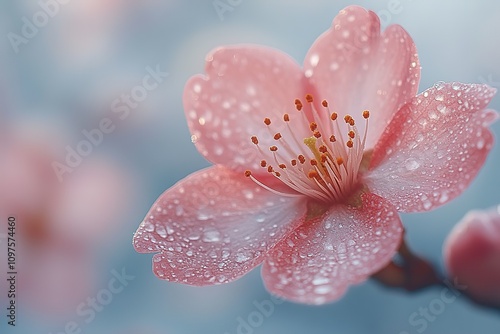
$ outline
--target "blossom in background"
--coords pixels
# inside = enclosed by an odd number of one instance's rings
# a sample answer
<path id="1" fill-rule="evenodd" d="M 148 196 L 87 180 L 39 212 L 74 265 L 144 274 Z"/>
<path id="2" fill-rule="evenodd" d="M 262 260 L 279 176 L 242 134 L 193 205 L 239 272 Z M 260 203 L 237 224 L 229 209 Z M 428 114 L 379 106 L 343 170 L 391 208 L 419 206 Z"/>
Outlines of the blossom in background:
<path id="1" fill-rule="evenodd" d="M 465 291 L 470 297 L 479 302 L 489 305 L 500 306 L 500 206 L 491 209 L 482 211 L 477 210 L 471 211 L 454 227 L 445 242 L 443 251 L 445 264 L 450 276 L 456 278 L 459 282 L 468 287 Z"/>
<path id="2" fill-rule="evenodd" d="M 403 28 L 394 24 L 381 33 L 379 19 L 375 14 L 360 7 L 353 6 L 342 10 L 334 20 L 331 28 L 317 39 L 307 54 L 303 69 L 285 54 L 266 47 L 243 45 L 218 48 L 207 56 L 206 75 L 193 76 L 185 87 L 184 106 L 193 141 L 201 154 L 215 165 L 186 177 L 160 196 L 138 228 L 132 243 L 138 252 L 153 253 L 153 272 L 162 279 L 194 285 L 207 285 L 229 282 L 240 277 L 261 263 L 264 283 L 270 292 L 296 302 L 320 304 L 339 299 L 350 285 L 362 282 L 389 262 L 399 246 L 403 230 L 398 212 L 426 211 L 446 203 L 461 193 L 481 168 L 493 143 L 493 137 L 488 127 L 497 116 L 496 111 L 484 110 L 496 91 L 486 85 L 441 83 L 417 95 L 420 76 L 420 65 L 413 41 Z"/>
<path id="3" fill-rule="evenodd" d="M 20 273 L 18 281 L 20 304 L 28 306 L 29 310 L 49 316 L 62 316 L 68 312 L 73 313 L 77 305 L 88 297 L 96 282 L 98 266 L 96 262 L 97 251 L 109 242 L 109 235 L 117 231 L 118 225 L 127 211 L 121 206 L 130 200 L 129 191 L 129 175 L 109 162 L 96 157 L 88 157 L 86 161 L 60 183 L 50 164 L 58 158 L 50 147 L 57 141 L 50 140 L 31 129 L 27 132 L 22 126 L 10 124 L 0 135 L 0 214 L 6 222 L 9 215 L 16 218 L 15 238 L 16 242 L 16 271 Z M 0 233 L 7 233 L 6 223 Z"/>

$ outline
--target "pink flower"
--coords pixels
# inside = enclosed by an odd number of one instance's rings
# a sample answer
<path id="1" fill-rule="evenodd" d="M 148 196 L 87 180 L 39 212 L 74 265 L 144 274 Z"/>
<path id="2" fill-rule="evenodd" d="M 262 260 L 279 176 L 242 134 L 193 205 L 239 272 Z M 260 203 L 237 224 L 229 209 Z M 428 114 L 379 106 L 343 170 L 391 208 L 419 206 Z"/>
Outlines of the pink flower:
<path id="1" fill-rule="evenodd" d="M 17 279 L 20 303 L 36 313 L 41 313 L 45 317 L 67 317 L 69 312 L 74 314 L 74 308 L 89 295 L 97 281 L 98 266 L 96 262 L 96 256 L 103 247 L 109 245 L 109 236 L 118 232 L 118 224 L 128 212 L 122 208 L 123 203 L 129 203 L 129 174 L 111 162 L 91 156 L 60 183 L 51 165 L 54 160 L 61 161 L 52 148 L 53 143 L 42 129 L 21 124 L 4 122 L 7 126 L 0 134 L 0 208 L 1 219 L 6 222 L 9 215 L 16 218 L 15 234 L 17 259 L 15 271 L 21 273 Z M 5 222 L 0 230 L 0 246 L 7 248 L 8 226 Z M 7 257 L 1 256 L 0 267 L 7 268 Z M 8 282 L 4 279 L 0 283 L 0 290 L 7 291 L 4 286 Z M 0 299 L 6 298 L 6 293 Z M 56 129 L 49 129 L 55 133 Z"/>
<path id="2" fill-rule="evenodd" d="M 320 304 L 338 299 L 350 285 L 362 282 L 389 262 L 399 246 L 403 229 L 397 211 L 410 212 L 429 210 L 447 202 L 461 193 L 477 173 L 484 162 L 493 142 L 488 126 L 496 117 L 495 111 L 484 110 L 496 91 L 485 85 L 450 83 L 439 84 L 416 96 L 421 69 L 412 38 L 399 26 L 391 26 L 381 34 L 379 19 L 373 12 L 354 6 L 343 9 L 334 20 L 331 28 L 317 39 L 306 56 L 303 69 L 285 54 L 275 50 L 258 46 L 232 46 L 217 49 L 207 56 L 206 74 L 192 77 L 185 87 L 184 106 L 193 141 L 201 154 L 216 165 L 188 176 L 161 195 L 137 230 L 133 243 L 139 253 L 153 252 L 153 271 L 162 279 L 194 285 L 207 285 L 229 282 L 240 277 L 261 263 L 264 283 L 270 292 L 296 302 Z"/>
<path id="3" fill-rule="evenodd" d="M 466 293 L 479 302 L 500 307 L 500 206 L 486 211 L 471 211 L 454 227 L 444 243 L 444 256 L 445 264 L 450 276 L 457 279 L 460 283 L 467 286 Z"/>

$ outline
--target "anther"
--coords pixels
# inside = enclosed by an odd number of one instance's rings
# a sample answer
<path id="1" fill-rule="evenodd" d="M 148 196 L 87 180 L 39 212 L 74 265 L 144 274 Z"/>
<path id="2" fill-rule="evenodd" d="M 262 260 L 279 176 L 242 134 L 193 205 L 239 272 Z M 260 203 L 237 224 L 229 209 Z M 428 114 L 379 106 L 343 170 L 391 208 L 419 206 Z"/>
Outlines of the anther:
<path id="1" fill-rule="evenodd" d="M 332 113 L 330 119 L 331 117 L 331 120 L 335 121 L 337 118 L 338 117 L 337 113 L 334 112 Z"/>
<path id="2" fill-rule="evenodd" d="M 336 137 L 333 135 L 331 135 L 329 139 L 331 143 L 332 142 L 335 142 L 336 141 Z"/>
<path id="3" fill-rule="evenodd" d="M 250 170 L 246 170 L 244 173 L 244 174 L 246 177 L 250 177 L 252 174 Z"/>
<path id="4" fill-rule="evenodd" d="M 279 164 L 279 167 L 282 169 L 286 169 L 286 165 L 284 164 Z"/>
<path id="5" fill-rule="evenodd" d="M 271 120 L 270 119 L 266 117 L 264 120 L 264 122 L 266 125 L 270 125 L 271 124 Z"/>
<path id="6" fill-rule="evenodd" d="M 290 121 L 289 116 L 289 115 L 285 113 L 283 116 L 283 120 L 286 122 L 289 122 Z"/>
<path id="7" fill-rule="evenodd" d="M 348 133 L 348 135 L 352 140 L 355 136 L 355 132 L 352 130 L 351 129 Z"/>
<path id="8" fill-rule="evenodd" d="M 309 171 L 308 176 L 310 178 L 316 178 L 318 177 L 318 173 L 314 170 L 310 170 L 312 171 Z"/>
<path id="9" fill-rule="evenodd" d="M 276 146 L 272 146 L 268 149 L 273 152 L 274 152 L 278 150 L 278 147 Z"/>
<path id="10" fill-rule="evenodd" d="M 296 108 L 299 112 L 301 110 L 303 106 L 302 103 L 299 99 L 295 99 L 294 103 L 295 103 Z"/>
<path id="11" fill-rule="evenodd" d="M 277 133 L 274 135 L 274 139 L 277 140 L 279 140 L 281 137 L 282 139 L 282 137 L 281 133 Z"/>
<path id="12" fill-rule="evenodd" d="M 302 155 L 300 155 L 297 157 L 300 163 L 303 164 L 304 164 L 306 160 L 304 156 Z"/>
<path id="13" fill-rule="evenodd" d="M 259 143 L 258 138 L 256 136 L 252 136 L 251 138 L 252 142 L 256 145 Z"/>
<path id="14" fill-rule="evenodd" d="M 319 131 L 315 131 L 313 135 L 315 136 L 313 137 L 320 138 L 321 137 L 321 133 Z"/>
<path id="15" fill-rule="evenodd" d="M 305 98 L 308 103 L 312 103 L 313 101 L 313 96 L 310 94 L 306 94 Z"/>
<path id="16" fill-rule="evenodd" d="M 291 161 L 291 165 L 294 166 L 298 165 L 297 164 L 297 160 L 293 159 Z"/>
<path id="17" fill-rule="evenodd" d="M 317 166 L 318 164 L 317 160 L 316 159 L 312 159 L 311 158 L 310 163 L 312 166 Z"/>
<path id="18" fill-rule="evenodd" d="M 363 113 L 363 117 L 366 119 L 368 119 L 370 115 L 370 112 L 368 110 L 364 110 Z"/>
<path id="19" fill-rule="evenodd" d="M 278 172 L 276 172 L 274 173 L 276 177 L 280 177 L 282 175 Z"/>
<path id="20" fill-rule="evenodd" d="M 326 153 L 328 149 L 327 148 L 325 145 L 321 145 L 318 149 L 321 153 Z"/>
<path id="21" fill-rule="evenodd" d="M 273 167 L 269 165 L 267 169 L 268 172 L 270 173 L 274 172 L 274 171 Z"/>
<path id="22" fill-rule="evenodd" d="M 350 140 L 346 142 L 346 144 L 348 148 L 352 148 L 353 146 L 353 142 L 354 141 Z"/>
<path id="23" fill-rule="evenodd" d="M 325 100 L 322 101 L 322 106 L 326 108 L 327 106 L 328 108 L 328 102 Z"/>
<path id="24" fill-rule="evenodd" d="M 266 167 L 267 165 L 267 164 L 266 160 L 261 160 L 261 164 L 260 162 L 261 167 Z"/>
<path id="25" fill-rule="evenodd" d="M 328 158 L 326 154 L 322 154 L 321 157 L 321 162 L 324 163 L 326 162 Z"/>
<path id="26" fill-rule="evenodd" d="M 343 164 L 343 159 L 340 157 L 339 156 L 336 160 L 338 166 L 339 164 L 339 166 Z"/>
<path id="27" fill-rule="evenodd" d="M 349 115 L 345 115 L 344 117 L 344 121 L 347 123 L 351 123 L 350 122 L 352 119 L 353 118 Z"/>
<path id="28" fill-rule="evenodd" d="M 310 125 L 310 129 L 311 131 L 315 131 L 316 130 L 318 126 L 315 122 L 311 122 Z"/>

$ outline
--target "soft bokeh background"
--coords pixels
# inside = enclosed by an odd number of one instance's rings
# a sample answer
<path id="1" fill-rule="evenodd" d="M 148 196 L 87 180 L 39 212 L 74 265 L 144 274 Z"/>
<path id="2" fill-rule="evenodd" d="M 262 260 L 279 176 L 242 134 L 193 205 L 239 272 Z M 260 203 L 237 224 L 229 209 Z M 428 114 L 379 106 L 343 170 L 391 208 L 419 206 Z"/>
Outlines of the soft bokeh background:
<path id="1" fill-rule="evenodd" d="M 311 307 L 284 302 L 276 305 L 274 311 L 250 331 L 238 328 L 240 319 L 248 320 L 257 309 L 254 303 L 269 299 L 257 269 L 238 281 L 224 286 L 197 288 L 162 282 L 151 273 L 151 255 L 136 254 L 131 245 L 132 235 L 153 202 L 163 191 L 188 174 L 208 165 L 192 145 L 184 117 L 181 99 L 184 84 L 189 77 L 203 70 L 205 54 L 216 46 L 233 43 L 259 43 L 284 50 L 300 63 L 315 38 L 327 28 L 338 11 L 351 3 L 343 0 L 219 0 L 232 8 L 219 16 L 212 0 L 73 0 L 59 7 L 58 12 L 15 53 L 7 37 L 10 32 L 20 35 L 24 17 L 31 19 L 41 8 L 38 1 L 0 1 L 0 60 L 0 189 L 2 229 L 0 233 L 1 303 L 0 332 L 5 333 L 72 333 L 72 321 L 82 333 L 140 334 L 225 333 L 412 333 L 500 333 L 500 313 L 474 306 L 461 295 L 425 326 L 409 323 L 410 316 L 440 299 L 442 289 L 432 289 L 416 294 L 386 289 L 371 281 L 352 288 L 340 302 L 320 307 Z M 390 24 L 401 24 L 414 37 L 423 67 L 420 91 L 439 81 L 484 82 L 500 88 L 500 3 L 495 0 L 469 1 L 443 0 L 355 1 L 379 13 L 384 27 Z M 500 203 L 499 185 L 500 146 L 496 146 L 476 180 L 460 198 L 434 212 L 403 216 L 410 245 L 442 269 L 441 249 L 444 238 L 454 224 L 470 209 L 490 207 Z M 49 166 L 52 161 L 63 162 L 67 144 L 74 148 L 83 137 L 82 130 L 94 129 L 107 116 L 115 126 L 72 173 L 65 174 L 63 182 L 58 182 Z M 9 214 L 17 217 L 18 306 L 16 328 L 6 326 L 6 218 Z M 168 77 L 123 119 L 111 111 L 112 103 L 141 82 L 148 66 L 168 72 Z M 77 314 L 77 308 L 97 296 L 103 296 L 114 273 L 123 271 L 132 278 L 87 323 L 88 315 Z M 500 95 L 490 105 L 500 111 Z M 497 122 L 492 129 L 500 138 L 500 126 Z"/>

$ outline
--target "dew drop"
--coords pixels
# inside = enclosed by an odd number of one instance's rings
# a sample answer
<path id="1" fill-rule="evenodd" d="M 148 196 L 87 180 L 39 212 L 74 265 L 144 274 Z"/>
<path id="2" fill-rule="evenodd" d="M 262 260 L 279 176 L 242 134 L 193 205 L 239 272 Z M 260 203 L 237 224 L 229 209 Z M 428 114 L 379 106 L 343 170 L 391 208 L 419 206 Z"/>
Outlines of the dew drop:
<path id="1" fill-rule="evenodd" d="M 159 237 L 166 238 L 167 236 L 167 232 L 164 226 L 160 225 L 159 224 L 156 228 L 156 232 L 161 236 Z"/>
<path id="2" fill-rule="evenodd" d="M 202 240 L 205 242 L 216 242 L 220 241 L 221 236 L 220 232 L 214 229 L 208 229 L 204 231 Z"/>
<path id="3" fill-rule="evenodd" d="M 245 253 L 237 253 L 235 259 L 236 262 L 239 263 L 243 263 L 251 259 L 251 256 Z"/>
<path id="4" fill-rule="evenodd" d="M 153 232 L 155 228 L 153 224 L 150 222 L 145 222 L 145 223 L 144 227 L 147 232 Z"/>
<path id="5" fill-rule="evenodd" d="M 408 171 L 412 171 L 418 169 L 420 167 L 420 163 L 414 159 L 412 158 L 408 158 L 405 163 L 405 167 Z"/>

